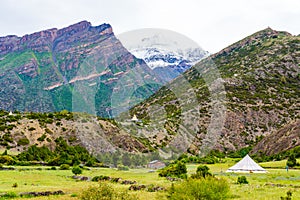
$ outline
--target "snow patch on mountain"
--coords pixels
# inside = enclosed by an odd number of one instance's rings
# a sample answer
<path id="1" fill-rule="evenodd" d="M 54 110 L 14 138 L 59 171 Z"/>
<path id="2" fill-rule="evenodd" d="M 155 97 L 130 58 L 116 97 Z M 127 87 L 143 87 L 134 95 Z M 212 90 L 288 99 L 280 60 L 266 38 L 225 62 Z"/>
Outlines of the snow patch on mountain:
<path id="1" fill-rule="evenodd" d="M 142 29 L 125 33 L 118 36 L 124 46 L 136 57 L 144 60 L 147 64 L 156 74 L 158 76 L 166 82 L 170 81 L 191 67 L 202 59 L 208 56 L 210 54 L 199 47 L 199 45 L 192 40 L 181 34 L 172 31 L 159 29 Z"/>

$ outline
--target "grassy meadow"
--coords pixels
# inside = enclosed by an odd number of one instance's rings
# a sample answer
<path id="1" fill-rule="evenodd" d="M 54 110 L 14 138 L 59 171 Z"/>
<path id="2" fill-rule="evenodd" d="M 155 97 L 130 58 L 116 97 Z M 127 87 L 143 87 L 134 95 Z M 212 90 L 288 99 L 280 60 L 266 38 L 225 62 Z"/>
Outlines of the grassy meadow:
<path id="1" fill-rule="evenodd" d="M 300 170 L 296 169 L 291 169 L 287 172 L 285 169 L 285 161 L 259 163 L 268 169 L 268 173 L 264 174 L 244 174 L 250 184 L 236 185 L 237 177 L 242 174 L 225 173 L 226 169 L 235 163 L 231 161 L 232 162 L 207 165 L 215 176 L 219 178 L 223 178 L 228 181 L 231 190 L 230 199 L 250 200 L 278 199 L 282 196 L 286 196 L 287 191 L 292 191 L 292 199 L 300 199 Z M 0 171 L 0 193 L 13 192 L 17 194 L 21 192 L 30 192 L 53 191 L 61 190 L 67 194 L 63 195 L 42 197 L 32 197 L 31 200 L 50 200 L 55 199 L 60 200 L 79 199 L 81 191 L 91 186 L 97 185 L 97 182 L 75 180 L 71 178 L 72 174 L 71 170 L 49 170 L 51 167 L 16 167 L 18 170 L 6 171 Z M 128 171 L 120 171 L 116 169 L 104 168 L 92 168 L 89 170 L 84 170 L 82 176 L 95 177 L 93 176 L 106 175 L 112 177 L 120 177 L 125 180 L 134 180 L 141 184 L 147 185 L 152 184 L 162 186 L 169 189 L 171 182 L 162 177 L 158 177 L 158 172 L 149 172 L 149 169 L 131 169 Z M 141 200 L 166 199 L 166 192 L 129 191 L 137 195 Z M 129 185 L 122 185 L 118 183 L 110 183 L 116 188 L 125 190 L 129 189 Z M 194 173 L 198 165 L 189 164 L 187 166 L 189 175 Z M 16 183 L 18 187 L 11 187 Z M 25 199 L 23 198 L 14 198 L 17 199 Z"/>

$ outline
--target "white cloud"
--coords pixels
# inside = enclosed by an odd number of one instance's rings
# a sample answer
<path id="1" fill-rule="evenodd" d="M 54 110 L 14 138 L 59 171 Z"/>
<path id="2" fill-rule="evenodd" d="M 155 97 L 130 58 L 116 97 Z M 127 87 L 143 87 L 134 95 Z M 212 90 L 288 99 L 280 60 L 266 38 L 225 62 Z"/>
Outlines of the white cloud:
<path id="1" fill-rule="evenodd" d="M 110 23 L 117 34 L 134 29 L 145 28 L 164 28 L 179 32 L 189 37 L 194 40 L 205 49 L 211 52 L 215 52 L 240 39 L 250 34 L 268 26 L 275 29 L 288 31 L 294 34 L 300 34 L 300 28 L 299 24 L 300 14 L 300 1 L 296 0 L 217 0 L 154 0 L 149 1 L 143 0 L 44 0 L 29 0 L 25 1 L 11 0 L 1 0 L 0 15 L 1 19 L 0 24 L 0 35 L 16 34 L 21 35 L 49 28 L 56 27 L 60 28 L 84 20 L 92 21 L 93 25 L 98 25 L 105 22 Z"/>

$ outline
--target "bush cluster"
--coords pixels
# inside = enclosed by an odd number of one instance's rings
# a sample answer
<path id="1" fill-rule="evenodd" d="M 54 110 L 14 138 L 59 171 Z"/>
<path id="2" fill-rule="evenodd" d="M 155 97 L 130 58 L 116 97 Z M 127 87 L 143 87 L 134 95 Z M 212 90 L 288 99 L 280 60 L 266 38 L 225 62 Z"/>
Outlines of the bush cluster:
<path id="1" fill-rule="evenodd" d="M 223 179 L 218 179 L 220 180 L 210 177 L 206 177 L 208 178 L 196 179 L 189 179 L 183 182 L 175 184 L 174 183 L 168 193 L 168 199 L 172 200 L 191 199 L 200 199 L 221 200 L 226 199 L 228 198 L 228 194 L 230 189 L 228 183 Z"/>
<path id="2" fill-rule="evenodd" d="M 245 176 L 239 176 L 237 180 L 237 184 L 248 184 L 249 183 Z"/>
<path id="3" fill-rule="evenodd" d="M 115 189 L 110 185 L 107 183 L 101 182 L 100 181 L 98 186 L 91 187 L 86 190 L 83 191 L 80 197 L 81 200 L 125 200 L 138 200 L 137 196 L 129 194 L 128 193 L 128 192 L 124 190 Z"/>
<path id="4" fill-rule="evenodd" d="M 182 162 L 180 160 L 169 165 L 164 168 L 159 170 L 159 176 L 162 177 L 174 177 L 183 178 L 187 178 L 187 170 L 186 165 Z"/>

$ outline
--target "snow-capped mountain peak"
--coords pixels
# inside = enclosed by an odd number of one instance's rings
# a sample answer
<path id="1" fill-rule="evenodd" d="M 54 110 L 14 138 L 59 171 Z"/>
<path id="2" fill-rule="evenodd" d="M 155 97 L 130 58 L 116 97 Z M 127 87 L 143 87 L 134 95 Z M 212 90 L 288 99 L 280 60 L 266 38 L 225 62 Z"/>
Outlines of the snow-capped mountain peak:
<path id="1" fill-rule="evenodd" d="M 151 69 L 162 79 L 167 82 L 175 78 L 193 65 L 209 55 L 209 53 L 198 46 L 195 42 L 184 36 L 178 33 L 172 31 L 159 29 L 140 29 L 142 30 L 132 31 L 118 36 L 121 41 L 126 48 L 136 57 L 144 60 Z"/>

